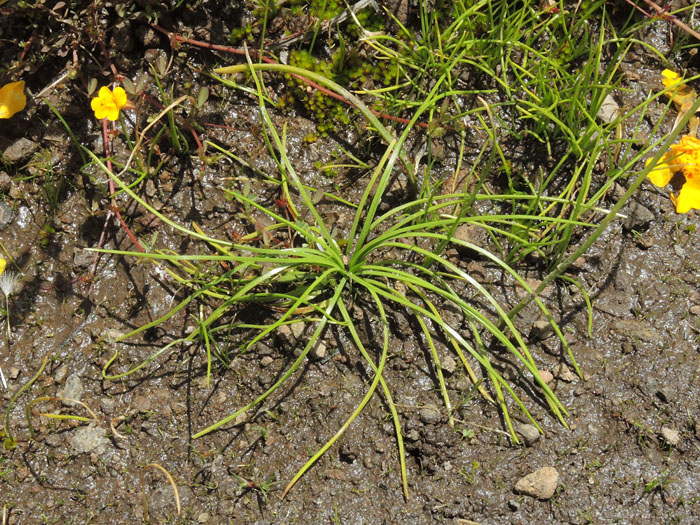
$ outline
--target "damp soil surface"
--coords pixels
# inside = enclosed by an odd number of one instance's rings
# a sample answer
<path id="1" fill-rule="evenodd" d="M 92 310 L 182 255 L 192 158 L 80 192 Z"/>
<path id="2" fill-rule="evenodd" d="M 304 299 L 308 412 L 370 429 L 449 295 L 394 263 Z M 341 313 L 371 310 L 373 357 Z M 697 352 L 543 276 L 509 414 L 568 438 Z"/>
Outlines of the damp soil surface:
<path id="1" fill-rule="evenodd" d="M 566 428 L 545 407 L 534 389 L 522 394 L 545 435 L 531 435 L 516 407 L 511 408 L 522 444 L 512 444 L 498 409 L 478 394 L 445 345 L 439 346 L 455 407 L 453 427 L 449 425 L 426 342 L 417 335 L 419 327 L 401 312 L 390 312 L 392 353 L 384 372 L 400 414 L 406 448 L 409 498 L 403 497 L 394 426 L 383 398 L 377 394 L 339 440 L 282 499 L 285 486 L 307 459 L 340 429 L 365 393 L 372 375 L 342 334 L 327 331 L 323 346 L 260 408 L 197 440 L 192 435 L 253 400 L 281 377 L 309 333 L 291 329 L 240 354 L 235 351 L 237 334 L 232 334 L 227 366 L 216 359 L 208 382 L 206 351 L 200 344 L 175 345 L 126 379 L 105 380 L 102 369 L 119 352 L 109 373 L 124 372 L 170 342 L 197 329 L 201 305 L 195 302 L 128 342 L 115 342 L 120 336 L 163 316 L 185 297 L 182 288 L 155 265 L 130 256 L 99 255 L 85 249 L 99 247 L 135 251 L 134 243 L 109 211 L 111 206 L 105 174 L 85 160 L 46 100 L 65 118 L 77 141 L 104 157 L 102 127 L 89 110 L 90 78 L 102 86 L 114 79 L 112 67 L 158 99 L 151 67 L 161 55 L 170 63 L 162 82 L 196 98 L 202 86 L 209 86 L 209 97 L 200 108 L 182 112 L 196 117 L 198 138 L 220 144 L 249 163 L 248 169 L 228 158 L 205 163 L 186 125 L 179 126 L 190 152 L 173 153 L 173 145 L 164 140 L 156 153 L 163 165 L 137 190 L 152 206 L 177 223 L 198 226 L 207 234 L 234 241 L 260 226 L 224 194 L 223 188 L 244 185 L 272 208 L 280 192 L 257 175 L 277 170 L 268 153 L 256 99 L 211 80 L 202 72 L 213 65 L 240 61 L 226 53 L 171 41 L 151 25 L 146 15 L 123 15 L 110 4 L 70 11 L 53 1 L 33 11 L 35 25 L 11 2 L 2 6 L 2 64 L 22 63 L 15 75 L 26 82 L 29 101 L 26 110 L 0 123 L 2 218 L 1 244 L 11 270 L 21 272 L 20 290 L 9 298 L 12 335 L 0 354 L 7 387 L 2 393 L 5 436 L 17 439 L 0 452 L 1 499 L 7 523 L 119 523 L 142 520 L 154 523 L 696 523 L 700 521 L 700 361 L 698 357 L 700 239 L 695 231 L 697 215 L 675 215 L 668 197 L 646 183 L 605 234 L 568 271 L 592 297 L 591 332 L 586 304 L 578 288 L 563 280 L 543 291 L 542 298 L 563 329 L 584 377 L 577 376 L 565 351 L 534 309 L 526 309 L 516 321 L 542 370 L 551 373 L 551 387 L 569 411 Z M 307 184 L 357 200 L 367 180 L 351 170 L 329 177 L 318 167 L 339 160 L 340 147 L 376 164 L 382 148 L 368 147 L 361 128 L 346 129 L 311 143 L 314 121 L 293 110 L 272 115 L 279 130 L 286 124 L 290 158 Z M 246 24 L 216 2 L 198 2 L 162 14 L 158 24 L 201 41 L 226 44 L 235 24 Z M 178 253 L 201 253 L 201 247 L 122 194 L 114 198 L 131 232 L 145 243 Z M 514 306 L 523 294 L 487 260 L 454 250 L 450 257 L 486 285 L 505 305 Z M 624 65 L 629 98 L 658 88 L 652 78 L 662 69 L 639 49 Z M 536 498 L 514 489 L 518 480 L 546 466 L 559 474 L 553 496 Z M 319 208 L 338 231 L 348 230 L 353 210 L 332 201 L 319 200 Z M 368 345 L 381 338 L 370 312 L 357 305 L 353 314 L 365 329 L 362 336 Z M 129 128 L 159 110 L 146 99 L 124 113 Z M 527 260 L 517 269 L 535 284 L 545 273 L 543 261 Z M 399 172 L 386 200 L 393 207 L 407 190 Z M 112 144 L 116 163 L 125 161 L 129 150 L 121 134 Z M 446 175 L 459 141 L 444 138 Z M 254 320 L 271 312 L 249 309 L 238 314 Z M 622 194 L 623 182 L 606 200 L 611 205 Z M 42 414 L 81 416 L 84 420 L 50 418 Z M 180 511 L 165 470 L 178 488 Z M 642 35 L 663 42 L 665 25 L 656 34 Z M 32 387 L 20 392 L 47 361 Z"/>

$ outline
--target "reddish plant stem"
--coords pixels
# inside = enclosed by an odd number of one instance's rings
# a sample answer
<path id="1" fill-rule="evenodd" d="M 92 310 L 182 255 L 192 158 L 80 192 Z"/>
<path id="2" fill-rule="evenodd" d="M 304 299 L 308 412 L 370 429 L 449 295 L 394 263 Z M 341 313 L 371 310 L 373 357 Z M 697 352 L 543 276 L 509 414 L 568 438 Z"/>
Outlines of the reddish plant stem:
<path id="1" fill-rule="evenodd" d="M 137 239 L 127 226 L 120 213 L 119 208 L 114 199 L 115 189 L 114 182 L 110 177 L 109 184 L 109 188 L 111 200 L 111 211 L 117 218 L 124 229 L 128 236 L 140 252 L 145 253 L 145 249 L 142 247 Z M 103 136 L 105 152 L 107 159 L 107 166 L 110 172 L 113 172 L 112 164 L 110 158 L 109 158 L 111 154 L 109 145 L 110 143 L 107 119 L 103 119 Z M 106 220 L 109 221 L 109 213 Z"/>
<path id="2" fill-rule="evenodd" d="M 35 36 L 35 31 L 30 37 L 25 44 L 24 48 L 20 58 L 20 63 L 24 61 L 26 55 L 33 41 Z"/>
<path id="3" fill-rule="evenodd" d="M 107 227 L 112 216 L 116 217 L 127 235 L 141 253 L 145 253 L 145 249 L 141 245 L 138 240 L 126 224 L 122 217 L 117 204 L 114 199 L 115 190 L 114 181 L 110 178 L 108 184 L 111 201 L 111 205 L 107 212 L 97 247 L 99 250 L 104 244 Z M 114 172 L 110 158 L 110 145 L 108 125 L 107 119 L 102 119 L 103 129 L 103 140 L 107 167 L 110 172 Z M 88 294 L 91 292 L 99 258 L 99 253 L 96 253 L 88 278 L 89 285 Z"/>

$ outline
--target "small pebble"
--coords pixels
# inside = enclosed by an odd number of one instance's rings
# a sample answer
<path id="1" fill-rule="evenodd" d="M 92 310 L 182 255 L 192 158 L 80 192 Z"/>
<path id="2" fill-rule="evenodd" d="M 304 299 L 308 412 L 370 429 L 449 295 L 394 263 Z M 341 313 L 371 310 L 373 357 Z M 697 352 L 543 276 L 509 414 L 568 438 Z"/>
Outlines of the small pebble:
<path id="1" fill-rule="evenodd" d="M 441 366 L 443 371 L 450 375 L 456 371 L 457 367 L 457 363 L 452 356 L 448 355 L 441 362 Z"/>
<path id="2" fill-rule="evenodd" d="M 421 421 L 425 424 L 434 424 L 438 422 L 441 417 L 439 409 L 435 405 L 429 404 L 420 409 L 419 414 Z"/>
<path id="3" fill-rule="evenodd" d="M 67 378 L 63 389 L 59 390 L 58 397 L 67 398 L 62 401 L 63 406 L 75 406 L 76 402 L 65 400 L 70 399 L 79 401 L 84 391 L 84 388 L 82 382 L 77 373 L 73 373 Z"/>
<path id="4" fill-rule="evenodd" d="M 554 377 L 552 373 L 546 370 L 538 370 L 538 372 L 541 378 L 545 384 L 549 384 L 553 381 Z"/>
<path id="5" fill-rule="evenodd" d="M 632 202 L 627 209 L 627 218 L 623 222 L 624 227 L 628 230 L 638 230 L 647 227 L 655 218 L 653 213 L 646 207 L 636 202 Z"/>
<path id="6" fill-rule="evenodd" d="M 3 151 L 3 161 L 8 164 L 10 164 L 22 161 L 27 160 L 40 148 L 39 144 L 23 137 L 16 140 Z"/>
<path id="7" fill-rule="evenodd" d="M 4 201 L 0 201 L 0 230 L 6 228 L 12 221 L 13 215 L 13 211 L 11 207 Z"/>
<path id="8" fill-rule="evenodd" d="M 418 431 L 414 429 L 412 429 L 405 434 L 406 439 L 410 441 L 417 441 L 420 439 L 420 435 Z"/>
<path id="9" fill-rule="evenodd" d="M 66 379 L 68 371 L 68 369 L 66 365 L 61 365 L 56 371 L 54 375 L 54 380 L 56 384 L 60 384 L 64 382 Z"/>
<path id="10" fill-rule="evenodd" d="M 519 424 L 515 429 L 517 433 L 521 435 L 524 441 L 527 446 L 531 446 L 538 441 L 541 435 L 537 428 L 533 425 L 529 424 Z"/>
<path id="11" fill-rule="evenodd" d="M 117 400 L 113 398 L 108 397 L 104 397 L 100 399 L 100 405 L 103 413 L 107 415 L 113 414 L 116 408 L 117 404 Z"/>
<path id="12" fill-rule="evenodd" d="M 280 326 L 277 330 L 277 333 L 281 336 L 285 338 L 290 342 L 299 339 L 302 335 L 304 331 L 304 323 L 292 323 L 294 324 L 284 325 Z"/>
<path id="13" fill-rule="evenodd" d="M 549 321 L 545 319 L 539 319 L 533 323 L 530 333 L 530 339 L 543 339 L 547 337 L 553 333 L 553 329 Z"/>
<path id="14" fill-rule="evenodd" d="M 662 402 L 667 403 L 671 402 L 674 397 L 673 391 L 666 386 L 662 386 L 656 390 L 655 394 Z"/>
<path id="15" fill-rule="evenodd" d="M 619 117 L 620 111 L 620 107 L 612 94 L 608 94 L 605 98 L 600 106 L 596 116 L 599 120 L 605 123 L 610 123 L 615 121 Z"/>
<path id="16" fill-rule="evenodd" d="M 77 428 L 70 442 L 71 453 L 78 454 L 92 452 L 99 454 L 104 454 L 110 442 L 105 436 L 105 431 L 91 423 L 89 426 Z"/>
<path id="17" fill-rule="evenodd" d="M 556 366 L 553 370 L 554 376 L 561 380 L 565 382 L 571 382 L 575 381 L 577 377 L 566 365 L 562 363 L 562 364 Z"/>
<path id="18" fill-rule="evenodd" d="M 636 244 L 642 249 L 647 249 L 651 248 L 654 244 L 654 239 L 649 233 L 645 233 L 636 237 Z"/>
<path id="19" fill-rule="evenodd" d="M 326 357 L 327 353 L 327 347 L 326 343 L 321 340 L 318 340 L 311 349 L 309 353 L 309 358 L 316 360 L 320 360 Z"/>
<path id="20" fill-rule="evenodd" d="M 273 363 L 274 359 L 272 357 L 268 356 L 264 356 L 261 360 L 261 365 L 264 367 L 266 367 Z"/>
<path id="21" fill-rule="evenodd" d="M 558 485 L 559 474 L 557 470 L 552 467 L 543 467 L 519 479 L 515 486 L 515 491 L 539 499 L 545 500 L 551 498 L 554 494 Z"/>
<path id="22" fill-rule="evenodd" d="M 582 255 L 572 262 L 570 269 L 574 271 L 581 271 L 585 270 L 586 261 L 584 257 Z"/>
<path id="23" fill-rule="evenodd" d="M 0 192 L 7 193 L 10 188 L 13 181 L 11 177 L 4 171 L 0 170 Z"/>

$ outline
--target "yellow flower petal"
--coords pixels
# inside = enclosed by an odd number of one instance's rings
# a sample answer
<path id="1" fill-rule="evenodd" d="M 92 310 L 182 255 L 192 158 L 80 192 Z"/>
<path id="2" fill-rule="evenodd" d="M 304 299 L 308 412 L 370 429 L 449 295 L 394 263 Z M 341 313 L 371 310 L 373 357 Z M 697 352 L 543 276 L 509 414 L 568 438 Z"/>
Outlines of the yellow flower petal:
<path id="1" fill-rule="evenodd" d="M 686 213 L 693 209 L 700 209 L 700 179 L 696 178 L 688 179 L 681 189 L 677 198 L 671 197 L 676 205 L 676 209 L 677 213 Z"/>
<path id="2" fill-rule="evenodd" d="M 16 113 L 24 109 L 26 105 L 26 97 L 24 94 L 25 81 L 19 81 L 7 84 L 0 89 L 0 118 L 4 119 L 12 117 Z"/>
<path id="3" fill-rule="evenodd" d="M 7 262 L 6 259 L 2 258 L 0 258 L 0 273 L 1 275 L 4 271 L 6 267 Z"/>
<path id="4" fill-rule="evenodd" d="M 107 109 L 107 111 L 106 116 L 109 121 L 116 121 L 119 117 L 119 110 L 116 106 L 112 106 Z"/>
<path id="5" fill-rule="evenodd" d="M 127 103 L 127 96 L 125 90 L 119 86 L 114 89 L 113 96 L 116 105 L 118 109 L 122 109 Z"/>
<path id="6" fill-rule="evenodd" d="M 660 162 L 648 175 L 648 179 L 657 187 L 663 187 L 667 185 L 673 177 L 674 171 L 670 166 L 665 163 L 665 159 L 666 155 L 664 155 Z M 651 159 L 647 160 L 647 166 L 651 160 Z"/>
<path id="7" fill-rule="evenodd" d="M 684 135 L 677 144 L 670 147 L 671 152 L 677 157 L 673 160 L 673 165 L 677 167 L 675 171 L 682 170 L 687 180 L 688 178 L 698 178 L 700 181 L 700 140 L 694 137 L 688 135 Z"/>
<path id="8" fill-rule="evenodd" d="M 679 82 L 680 77 L 677 73 L 668 69 L 666 69 L 661 72 L 662 78 L 662 82 L 664 86 L 669 87 Z"/>

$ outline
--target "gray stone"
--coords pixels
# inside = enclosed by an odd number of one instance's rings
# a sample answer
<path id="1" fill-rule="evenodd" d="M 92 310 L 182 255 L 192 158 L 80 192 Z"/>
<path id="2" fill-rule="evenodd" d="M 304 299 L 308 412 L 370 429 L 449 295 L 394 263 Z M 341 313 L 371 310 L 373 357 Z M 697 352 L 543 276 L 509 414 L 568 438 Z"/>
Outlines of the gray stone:
<path id="1" fill-rule="evenodd" d="M 565 382 L 572 382 L 576 380 L 577 376 L 570 370 L 568 366 L 562 363 L 558 365 L 553 369 L 553 373 L 555 377 Z"/>
<path id="2" fill-rule="evenodd" d="M 39 146 L 38 144 L 26 138 L 19 138 L 11 144 L 4 150 L 3 155 L 5 162 L 14 163 L 27 160 L 38 150 Z"/>
<path id="3" fill-rule="evenodd" d="M 278 334 L 291 341 L 298 340 L 302 335 L 304 331 L 304 323 L 295 323 L 291 324 L 287 324 L 283 325 L 278 328 Z"/>
<path id="4" fill-rule="evenodd" d="M 103 413 L 107 415 L 113 414 L 115 410 L 118 403 L 116 399 L 108 397 L 104 397 L 100 399 L 100 405 Z"/>
<path id="5" fill-rule="evenodd" d="M 441 362 L 441 368 L 446 374 L 451 375 L 455 372 L 457 368 L 457 364 L 453 357 L 448 354 Z"/>
<path id="6" fill-rule="evenodd" d="M 540 439 L 541 435 L 539 431 L 534 425 L 530 424 L 520 424 L 515 427 L 516 432 L 520 435 L 527 446 L 531 446 Z"/>
<path id="7" fill-rule="evenodd" d="M 419 440 L 420 439 L 420 435 L 418 431 L 414 429 L 408 431 L 405 435 L 406 439 L 414 442 Z"/>
<path id="8" fill-rule="evenodd" d="M 613 323 L 612 330 L 622 335 L 625 335 L 633 339 L 636 339 L 647 342 L 659 341 L 659 335 L 657 331 L 650 327 L 649 328 L 648 322 L 630 319 L 628 320 L 619 320 Z"/>
<path id="9" fill-rule="evenodd" d="M 441 415 L 439 410 L 436 406 L 432 404 L 428 404 L 419 410 L 419 416 L 421 420 L 424 424 L 433 424 L 437 423 L 441 419 Z"/>
<path id="10" fill-rule="evenodd" d="M 545 319 L 539 319 L 533 323 L 530 333 L 530 339 L 545 339 L 553 333 L 553 329 L 549 321 Z"/>
<path id="11" fill-rule="evenodd" d="M 636 202 L 632 202 L 627 209 L 627 218 L 622 225 L 628 230 L 634 230 L 644 228 L 655 219 L 654 214 L 646 207 Z"/>
<path id="12" fill-rule="evenodd" d="M 74 435 L 70 442 L 70 446 L 72 453 L 76 454 L 89 453 L 95 453 L 100 455 L 105 453 L 109 444 L 109 440 L 105 436 L 105 431 L 91 423 L 89 426 L 81 427 L 75 431 Z"/>
<path id="13" fill-rule="evenodd" d="M 318 340 L 312 347 L 309 352 L 310 358 L 316 360 L 320 360 L 326 357 L 328 348 L 325 342 Z"/>
<path id="14" fill-rule="evenodd" d="M 519 479 L 515 486 L 515 491 L 539 499 L 545 500 L 551 498 L 554 494 L 558 485 L 559 474 L 557 470 L 552 467 L 543 467 Z"/>
<path id="15" fill-rule="evenodd" d="M 85 269 L 90 267 L 94 263 L 95 257 L 95 253 L 90 252 L 86 250 L 80 249 L 75 249 L 73 257 L 73 265 L 75 269 Z"/>
<path id="16" fill-rule="evenodd" d="M 596 115 L 596 118 L 605 123 L 610 123 L 616 120 L 619 116 L 620 112 L 620 108 L 613 95 L 609 93 L 605 98 L 598 111 Z"/>
<path id="17" fill-rule="evenodd" d="M 74 373 L 69 375 L 63 388 L 58 393 L 58 397 L 66 398 L 61 402 L 66 406 L 75 406 L 76 402 L 65 400 L 68 399 L 79 401 L 84 391 L 84 388 L 81 380 L 77 373 Z"/>
<path id="18" fill-rule="evenodd" d="M 665 403 L 671 402 L 675 400 L 675 393 L 673 389 L 668 387 L 667 385 L 663 385 L 657 389 L 654 393 L 659 399 Z"/>
<path id="19" fill-rule="evenodd" d="M 478 246 L 483 246 L 488 238 L 484 228 L 475 224 L 470 224 L 466 223 L 460 225 L 455 231 L 454 238 L 460 241 Z M 457 249 L 461 252 L 470 249 L 462 245 L 457 245 Z"/>
<path id="20" fill-rule="evenodd" d="M 12 178 L 4 171 L 0 170 L 0 192 L 4 193 L 8 193 L 12 183 Z"/>
<path id="21" fill-rule="evenodd" d="M 14 213 L 11 207 L 4 201 L 0 201 L 0 230 L 4 229 L 9 226 L 12 221 Z"/>
<path id="22" fill-rule="evenodd" d="M 56 384 L 61 384 L 66 380 L 68 369 L 66 365 L 61 365 L 56 371 L 54 375 L 54 380 Z"/>

